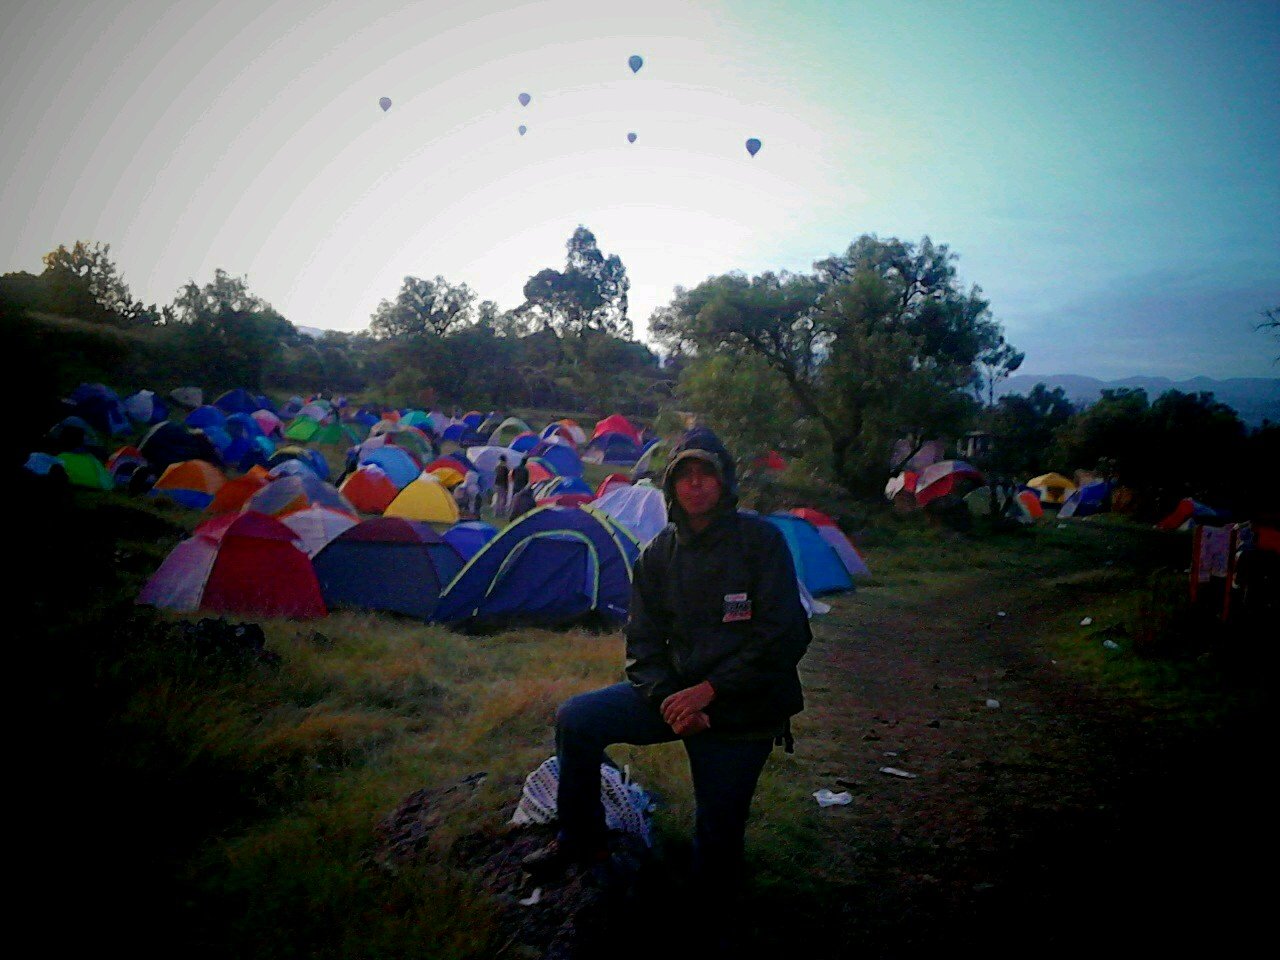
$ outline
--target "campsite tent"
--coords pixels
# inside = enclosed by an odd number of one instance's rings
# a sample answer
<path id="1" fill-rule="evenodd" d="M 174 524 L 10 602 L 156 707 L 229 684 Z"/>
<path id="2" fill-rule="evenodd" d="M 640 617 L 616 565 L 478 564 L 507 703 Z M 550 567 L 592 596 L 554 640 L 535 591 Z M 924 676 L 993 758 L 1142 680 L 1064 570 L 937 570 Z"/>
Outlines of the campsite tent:
<path id="1" fill-rule="evenodd" d="M 775 525 L 783 534 L 791 553 L 798 578 L 813 596 L 853 589 L 854 585 L 851 576 L 833 547 L 823 539 L 812 523 L 790 513 L 776 513 L 763 518 Z"/>
<path id="2" fill-rule="evenodd" d="M 930 465 L 922 470 L 917 479 L 914 492 L 916 502 L 921 508 L 931 503 L 941 503 L 949 500 L 952 496 L 961 497 L 973 487 L 981 485 L 983 478 L 981 471 L 966 462 L 958 460 L 945 460 Z"/>
<path id="3" fill-rule="evenodd" d="M 204 511 L 227 480 L 217 467 L 203 460 L 190 460 L 169 465 L 150 490 L 151 496 L 165 496 L 186 507 Z"/>
<path id="4" fill-rule="evenodd" d="M 499 533 L 495 527 L 482 521 L 468 521 L 453 525 L 444 532 L 443 538 L 456 549 L 465 562 L 475 555 Z"/>
<path id="5" fill-rule="evenodd" d="M 379 517 L 365 520 L 337 536 L 314 556 L 313 564 L 326 604 L 398 613 L 427 620 L 435 608 L 442 590 L 462 568 L 463 560 L 459 553 L 427 524 L 394 517 Z"/>
<path id="6" fill-rule="evenodd" d="M 531 427 L 522 420 L 514 417 L 509 417 L 504 420 L 490 433 L 487 443 L 492 446 L 509 446 L 512 440 L 522 434 L 528 433 L 534 436 Z M 483 426 L 479 432 L 484 433 Z"/>
<path id="7" fill-rule="evenodd" d="M 1110 493 L 1110 484 L 1105 480 L 1088 483 L 1079 487 L 1066 498 L 1059 512 L 1059 517 L 1066 518 L 1073 517 L 1086 517 L 1106 510 L 1107 497 Z"/>
<path id="8" fill-rule="evenodd" d="M 412 482 L 422 471 L 418 463 L 412 455 L 402 448 L 391 444 L 387 444 L 368 450 L 362 450 L 358 461 L 359 465 L 374 465 L 381 469 L 392 482 L 399 491 Z"/>
<path id="9" fill-rule="evenodd" d="M 324 456 L 317 450 L 291 444 L 279 448 L 268 458 L 267 465 L 274 475 L 293 471 L 280 469 L 288 466 L 290 461 L 296 461 L 311 473 L 323 480 L 329 480 L 329 468 Z"/>
<path id="10" fill-rule="evenodd" d="M 250 414 L 257 410 L 271 408 L 271 404 L 268 398 L 262 395 L 255 395 L 242 388 L 238 388 L 224 392 L 214 401 L 213 405 L 227 414 L 239 413 Z"/>
<path id="11" fill-rule="evenodd" d="M 1026 487 L 1036 492 L 1043 504 L 1061 504 L 1067 499 L 1068 495 L 1076 489 L 1075 482 L 1059 474 L 1051 472 L 1033 478 L 1025 483 Z"/>
<path id="12" fill-rule="evenodd" d="M 226 414 L 215 406 L 209 405 L 203 405 L 190 412 L 184 419 L 185 426 L 195 428 L 206 429 L 212 427 L 225 429 L 226 421 Z"/>
<path id="13" fill-rule="evenodd" d="M 265 436 L 283 439 L 283 423 L 276 414 L 266 409 L 260 409 L 252 412 L 251 416 L 258 425 Z"/>
<path id="14" fill-rule="evenodd" d="M 671 444 L 668 440 L 657 440 L 646 448 L 632 469 L 631 474 L 633 480 L 639 480 L 647 477 L 660 481 L 669 460 Z"/>
<path id="15" fill-rule="evenodd" d="M 536 434 L 532 432 L 525 432 L 518 435 L 511 439 L 507 445 L 509 449 L 519 454 L 524 454 L 534 449 L 541 442 L 541 438 Z"/>
<path id="16" fill-rule="evenodd" d="M 203 433 L 190 430 L 181 424 L 171 421 L 165 421 L 155 425 L 139 443 L 139 450 L 153 469 L 160 471 L 171 464 L 188 460 L 201 459 L 216 465 L 221 463 L 221 459 L 215 447 Z"/>
<path id="17" fill-rule="evenodd" d="M 638 554 L 638 546 L 630 534 L 605 515 L 584 507 L 540 507 L 513 522 L 474 556 L 444 592 L 432 619 L 445 623 L 478 627 L 564 623 L 595 615 L 616 623 L 625 620 L 629 604 L 631 566 Z"/>
<path id="18" fill-rule="evenodd" d="M 198 526 L 193 536 L 173 549 L 140 593 L 137 603 L 181 611 L 203 610 L 246 616 L 311 618 L 324 616 L 326 611 L 310 561 L 295 544 L 295 534 L 281 522 L 255 512 L 221 515 Z"/>
<path id="19" fill-rule="evenodd" d="M 255 466 L 242 476 L 226 481 L 217 491 L 205 509 L 212 515 L 230 512 L 240 512 L 251 496 L 271 481 L 268 473 L 263 467 Z"/>
<path id="20" fill-rule="evenodd" d="M 398 495 L 386 508 L 384 515 L 435 523 L 453 524 L 460 518 L 457 504 L 446 488 L 432 474 L 424 472 L 402 489 Z"/>
<path id="21" fill-rule="evenodd" d="M 291 421 L 285 429 L 283 434 L 285 439 L 301 442 L 311 441 L 319 432 L 321 428 L 320 422 L 304 414 L 297 417 Z"/>
<path id="22" fill-rule="evenodd" d="M 399 493 L 399 489 L 381 468 L 373 464 L 368 464 L 360 467 L 348 475 L 339 489 L 343 496 L 358 510 L 363 513 L 381 514 Z"/>
<path id="23" fill-rule="evenodd" d="M 645 480 L 635 485 L 624 484 L 615 486 L 594 502 L 595 509 L 610 516 L 629 530 L 641 544 L 648 544 L 668 523 L 667 509 L 662 491 Z"/>
<path id="24" fill-rule="evenodd" d="M 584 473 L 583 462 L 574 448 L 569 445 L 545 441 L 542 441 L 530 451 L 530 456 L 539 458 L 551 466 L 558 475 L 581 477 Z"/>
<path id="25" fill-rule="evenodd" d="M 95 457 L 88 453 L 70 452 L 58 453 L 58 459 L 62 464 L 71 485 L 89 489 L 108 490 L 114 489 L 114 480 L 103 464 Z"/>
<path id="26" fill-rule="evenodd" d="M 1183 498 L 1172 511 L 1156 524 L 1158 528 L 1164 530 L 1189 530 L 1195 521 L 1206 522 L 1220 522 L 1223 518 L 1219 512 L 1208 506 L 1189 498 Z"/>
<path id="27" fill-rule="evenodd" d="M 357 517 L 357 511 L 333 486 L 310 473 L 278 477 L 250 497 L 243 509 L 280 517 L 315 504 L 320 504 Z"/>
<path id="28" fill-rule="evenodd" d="M 864 559 L 852 542 L 843 532 L 831 517 L 813 508 L 802 507 L 790 509 L 790 513 L 811 523 L 822 538 L 833 548 L 848 572 L 853 577 L 870 577 L 871 573 Z"/>
<path id="29" fill-rule="evenodd" d="M 608 434 L 621 434 L 629 439 L 637 446 L 641 445 L 640 433 L 627 419 L 620 414 L 616 413 L 597 422 L 592 434 L 592 442 Z"/>
<path id="30" fill-rule="evenodd" d="M 642 447 L 628 435 L 618 432 L 600 434 L 590 441 L 585 459 L 594 462 L 634 465 L 638 462 L 642 454 Z"/>
<path id="31" fill-rule="evenodd" d="M 281 518 L 282 522 L 294 532 L 298 539 L 302 550 L 312 558 L 331 541 L 340 534 L 357 524 L 357 519 L 349 515 L 320 505 L 313 505 L 308 508 L 291 513 Z"/>
<path id="32" fill-rule="evenodd" d="M 135 475 L 141 471 L 144 475 L 148 468 L 147 462 L 137 447 L 131 445 L 127 445 L 117 449 L 108 459 L 106 463 L 106 468 L 115 486 L 119 488 L 127 488 Z"/>
<path id="33" fill-rule="evenodd" d="M 71 394 L 68 401 L 75 414 L 90 423 L 96 430 L 105 435 L 114 435 L 127 433 L 131 426 L 129 415 L 114 391 L 102 384 L 96 383 L 82 383 Z"/>
<path id="34" fill-rule="evenodd" d="M 600 498 L 615 488 L 629 486 L 632 482 L 627 474 L 615 472 L 607 475 L 596 487 L 596 497 Z"/>
<path id="35" fill-rule="evenodd" d="M 168 407 L 158 395 L 148 390 L 141 390 L 126 398 L 122 403 L 129 417 L 136 423 L 147 425 L 155 424 L 166 420 L 168 415 Z"/>

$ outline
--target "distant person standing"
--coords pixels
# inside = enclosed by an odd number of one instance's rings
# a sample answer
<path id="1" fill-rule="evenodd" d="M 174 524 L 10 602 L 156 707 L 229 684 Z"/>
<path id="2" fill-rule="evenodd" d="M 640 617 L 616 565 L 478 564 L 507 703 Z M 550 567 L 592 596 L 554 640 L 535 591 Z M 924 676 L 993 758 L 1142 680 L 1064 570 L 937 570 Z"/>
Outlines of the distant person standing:
<path id="1" fill-rule="evenodd" d="M 495 484 L 493 499 L 493 510 L 495 515 L 500 517 L 505 515 L 509 506 L 511 474 L 505 455 L 501 455 L 494 473 Z"/>
<path id="2" fill-rule="evenodd" d="M 511 493 L 512 497 L 522 492 L 525 488 L 529 486 L 530 474 L 528 467 L 528 458 L 526 455 L 511 473 Z"/>

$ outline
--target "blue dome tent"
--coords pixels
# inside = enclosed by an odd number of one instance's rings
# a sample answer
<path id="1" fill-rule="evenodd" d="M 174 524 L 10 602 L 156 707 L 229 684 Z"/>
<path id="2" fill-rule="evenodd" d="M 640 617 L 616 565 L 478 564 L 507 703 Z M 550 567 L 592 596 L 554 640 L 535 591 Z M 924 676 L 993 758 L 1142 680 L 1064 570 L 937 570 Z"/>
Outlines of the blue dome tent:
<path id="1" fill-rule="evenodd" d="M 604 514 L 589 509 L 547 506 L 533 510 L 506 528 L 475 555 L 443 593 L 432 620 L 456 626 L 481 629 L 517 625 L 553 625 L 600 617 L 617 624 L 625 620 L 629 606 L 631 570 L 640 548 L 632 536 Z"/>
<path id="2" fill-rule="evenodd" d="M 853 590 L 854 584 L 848 571 L 833 547 L 823 539 L 814 526 L 808 521 L 790 514 L 776 513 L 764 518 L 781 530 L 791 552 L 798 577 L 812 595 Z"/>

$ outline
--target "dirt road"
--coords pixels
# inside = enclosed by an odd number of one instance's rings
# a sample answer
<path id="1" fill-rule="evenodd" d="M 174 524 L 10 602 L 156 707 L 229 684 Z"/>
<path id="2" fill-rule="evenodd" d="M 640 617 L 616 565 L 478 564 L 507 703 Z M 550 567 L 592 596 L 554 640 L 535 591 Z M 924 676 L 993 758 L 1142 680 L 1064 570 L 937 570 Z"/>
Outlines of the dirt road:
<path id="1" fill-rule="evenodd" d="M 1225 948 L 1244 944 L 1261 926 L 1266 867 L 1262 740 L 1259 717 L 1231 711 L 1198 729 L 1057 659 L 1050 638 L 1079 621 L 1081 595 L 1053 588 L 1081 572 L 1125 561 L 1102 538 L 1056 570 L 987 570 L 936 588 L 863 590 L 820 620 L 805 669 L 810 707 L 799 722 L 799 769 L 818 787 L 850 791 L 853 803 L 814 811 L 818 841 L 811 868 L 828 892 L 785 904 L 786 892 L 771 890 L 750 912 L 760 919 L 752 941 L 766 952 L 803 940 L 807 950 L 866 956 L 916 956 L 963 948 L 1063 956 L 1087 950 Z M 1115 656 L 1134 656 L 1122 644 Z"/>

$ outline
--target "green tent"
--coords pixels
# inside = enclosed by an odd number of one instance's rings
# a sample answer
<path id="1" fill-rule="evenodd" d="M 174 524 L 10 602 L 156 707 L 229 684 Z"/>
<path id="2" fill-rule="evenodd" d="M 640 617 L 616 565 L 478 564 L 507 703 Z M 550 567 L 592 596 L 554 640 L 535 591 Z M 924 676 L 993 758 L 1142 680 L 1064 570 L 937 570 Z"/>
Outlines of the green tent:
<path id="1" fill-rule="evenodd" d="M 316 430 L 309 441 L 318 444 L 327 444 L 348 446 L 357 443 L 359 439 L 354 431 L 346 424 L 333 421 Z M 286 431 L 286 437 L 291 435 Z"/>
<path id="2" fill-rule="evenodd" d="M 293 419 L 283 433 L 286 439 L 306 442 L 312 440 L 321 429 L 321 424 L 317 421 L 308 416 L 303 415 Z"/>
<path id="3" fill-rule="evenodd" d="M 114 489 L 114 482 L 103 464 L 90 454 L 70 452 L 65 452 L 58 455 L 66 471 L 68 478 L 73 485 L 91 489 L 110 490 Z"/>

